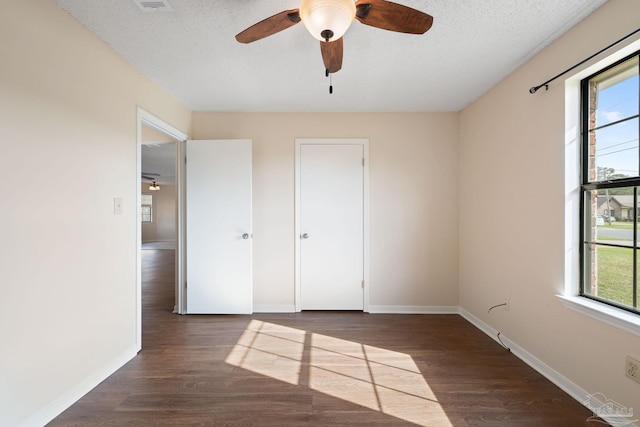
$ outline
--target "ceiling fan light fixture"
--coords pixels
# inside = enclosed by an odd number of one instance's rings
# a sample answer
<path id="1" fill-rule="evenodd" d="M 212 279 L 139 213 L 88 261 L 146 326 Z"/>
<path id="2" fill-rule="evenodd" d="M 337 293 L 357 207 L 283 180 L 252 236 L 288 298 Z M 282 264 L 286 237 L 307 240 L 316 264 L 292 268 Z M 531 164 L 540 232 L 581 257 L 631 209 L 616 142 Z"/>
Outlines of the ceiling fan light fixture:
<path id="1" fill-rule="evenodd" d="M 149 190 L 152 191 L 156 191 L 160 190 L 160 187 L 154 180 L 153 183 L 149 186 Z"/>
<path id="2" fill-rule="evenodd" d="M 355 2 L 352 0 L 302 0 L 299 9 L 302 22 L 313 37 L 321 41 L 334 41 L 340 38 L 344 35 L 355 18 L 356 10 Z"/>

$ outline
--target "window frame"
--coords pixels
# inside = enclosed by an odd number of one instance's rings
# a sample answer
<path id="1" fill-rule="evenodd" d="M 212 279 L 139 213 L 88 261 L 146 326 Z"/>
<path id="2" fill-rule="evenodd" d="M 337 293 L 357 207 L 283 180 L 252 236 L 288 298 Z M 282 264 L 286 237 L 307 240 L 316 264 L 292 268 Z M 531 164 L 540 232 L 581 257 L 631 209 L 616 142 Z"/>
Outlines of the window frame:
<path id="1" fill-rule="evenodd" d="M 611 126 L 631 120 L 638 120 L 638 132 L 640 136 L 640 104 L 637 114 L 603 125 L 590 128 L 591 115 L 590 108 L 590 81 L 597 76 L 601 75 L 623 63 L 637 57 L 639 61 L 637 68 L 640 72 L 640 50 L 636 51 L 604 67 L 600 68 L 580 80 L 580 178 L 579 189 L 580 193 L 579 222 L 579 234 L 580 238 L 579 253 L 579 281 L 578 296 L 599 303 L 629 312 L 634 316 L 640 316 L 640 296 L 638 292 L 640 269 L 638 265 L 640 258 L 640 252 L 638 226 L 638 216 L 640 212 L 638 208 L 638 201 L 640 201 L 640 174 L 636 177 L 616 178 L 609 180 L 590 180 L 590 133 Z M 633 245 L 629 246 L 598 242 L 597 238 L 587 241 L 587 228 L 592 226 L 592 215 L 598 215 L 587 208 L 587 194 L 592 191 L 613 189 L 622 187 L 634 187 L 633 209 L 635 210 L 633 217 Z M 632 288 L 632 307 L 585 292 L 588 281 L 591 285 L 591 277 L 586 272 L 591 264 L 585 249 L 588 244 L 596 244 L 602 247 L 622 248 L 632 251 L 632 275 L 633 279 Z M 637 155 L 640 168 L 640 150 Z"/>
<path id="2" fill-rule="evenodd" d="M 141 219 L 141 223 L 153 223 L 152 205 L 144 204 L 145 205 L 141 205 L 141 215 L 140 213 Z M 143 210 L 147 207 L 149 211 L 148 214 Z"/>
<path id="3" fill-rule="evenodd" d="M 144 193 L 141 198 L 140 213 L 140 222 L 143 224 L 148 224 L 153 223 L 153 195 L 151 194 Z M 149 213 L 148 215 L 143 212 L 143 208 L 149 207 Z M 144 203 L 145 198 L 149 198 L 150 203 Z M 147 215 L 150 220 L 144 220 Z"/>

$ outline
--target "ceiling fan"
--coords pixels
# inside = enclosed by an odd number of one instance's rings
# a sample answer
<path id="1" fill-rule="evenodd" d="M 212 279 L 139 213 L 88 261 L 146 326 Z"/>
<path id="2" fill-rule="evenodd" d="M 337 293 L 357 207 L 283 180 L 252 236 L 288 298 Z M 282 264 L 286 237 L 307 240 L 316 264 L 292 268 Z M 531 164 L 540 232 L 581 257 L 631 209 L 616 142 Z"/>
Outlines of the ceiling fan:
<path id="1" fill-rule="evenodd" d="M 142 172 L 141 177 L 143 179 L 149 181 L 156 181 L 161 175 L 157 173 L 152 173 Z"/>
<path id="2" fill-rule="evenodd" d="M 431 28 L 433 21 L 433 17 L 425 13 L 406 6 L 384 0 L 302 0 L 298 9 L 286 10 L 263 20 L 236 35 L 236 41 L 243 43 L 250 43 L 272 35 L 293 26 L 302 21 L 311 35 L 320 41 L 321 52 L 327 75 L 338 71 L 342 68 L 343 48 L 343 36 L 355 18 L 359 23 L 386 30 L 410 34 L 423 34 Z"/>

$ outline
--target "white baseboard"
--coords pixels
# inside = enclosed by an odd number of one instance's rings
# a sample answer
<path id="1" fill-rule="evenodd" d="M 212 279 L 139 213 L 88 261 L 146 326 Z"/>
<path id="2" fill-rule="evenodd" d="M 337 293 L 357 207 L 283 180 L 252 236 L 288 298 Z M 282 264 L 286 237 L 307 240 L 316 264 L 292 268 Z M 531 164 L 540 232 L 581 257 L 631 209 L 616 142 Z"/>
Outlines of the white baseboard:
<path id="1" fill-rule="evenodd" d="M 411 306 L 389 305 L 369 305 L 369 309 L 368 312 L 372 314 L 459 314 L 459 308 L 456 306 Z"/>
<path id="2" fill-rule="evenodd" d="M 588 406 L 588 402 L 597 402 L 598 406 L 606 404 L 594 393 L 589 393 L 584 390 L 524 349 L 500 333 L 500 339 L 497 338 L 498 331 L 470 313 L 462 308 L 459 308 L 459 314 L 468 321 L 497 342 L 500 343 L 500 340 L 507 346 L 513 354 L 583 405 L 590 409 L 594 409 Z M 620 425 L 620 419 L 602 415 L 600 416 L 613 426 Z M 623 424 L 630 427 L 638 427 L 637 419 L 629 422 Z"/>
<path id="3" fill-rule="evenodd" d="M 21 424 L 22 427 L 42 427 L 51 421 L 76 402 L 86 394 L 136 356 L 137 352 L 134 346 L 95 372 L 59 397 Z"/>
<path id="4" fill-rule="evenodd" d="M 253 310 L 254 313 L 295 313 L 296 311 L 294 305 L 254 305 Z"/>
<path id="5" fill-rule="evenodd" d="M 501 334 L 500 338 L 504 344 L 511 350 L 511 352 L 564 391 L 578 401 L 583 402 L 588 398 L 588 393 L 567 379 L 552 368 L 519 346 L 513 341 Z M 497 342 L 499 343 L 497 336 L 499 332 L 467 311 L 461 308 L 460 315 Z"/>
<path id="6" fill-rule="evenodd" d="M 377 314 L 458 314 L 459 312 L 457 306 L 411 306 L 389 305 L 370 305 L 369 308 L 368 313 Z M 295 305 L 254 305 L 253 310 L 254 313 L 296 313 Z"/>

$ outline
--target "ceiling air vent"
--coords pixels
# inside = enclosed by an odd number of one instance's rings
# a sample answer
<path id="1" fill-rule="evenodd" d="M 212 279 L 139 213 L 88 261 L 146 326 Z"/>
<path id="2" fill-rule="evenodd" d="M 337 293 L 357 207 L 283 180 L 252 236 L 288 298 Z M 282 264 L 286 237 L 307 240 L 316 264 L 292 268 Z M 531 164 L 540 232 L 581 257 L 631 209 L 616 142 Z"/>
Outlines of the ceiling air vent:
<path id="1" fill-rule="evenodd" d="M 133 0 L 136 5 L 144 12 L 173 12 L 174 10 L 167 0 L 157 0 L 153 1 L 149 0 Z"/>

